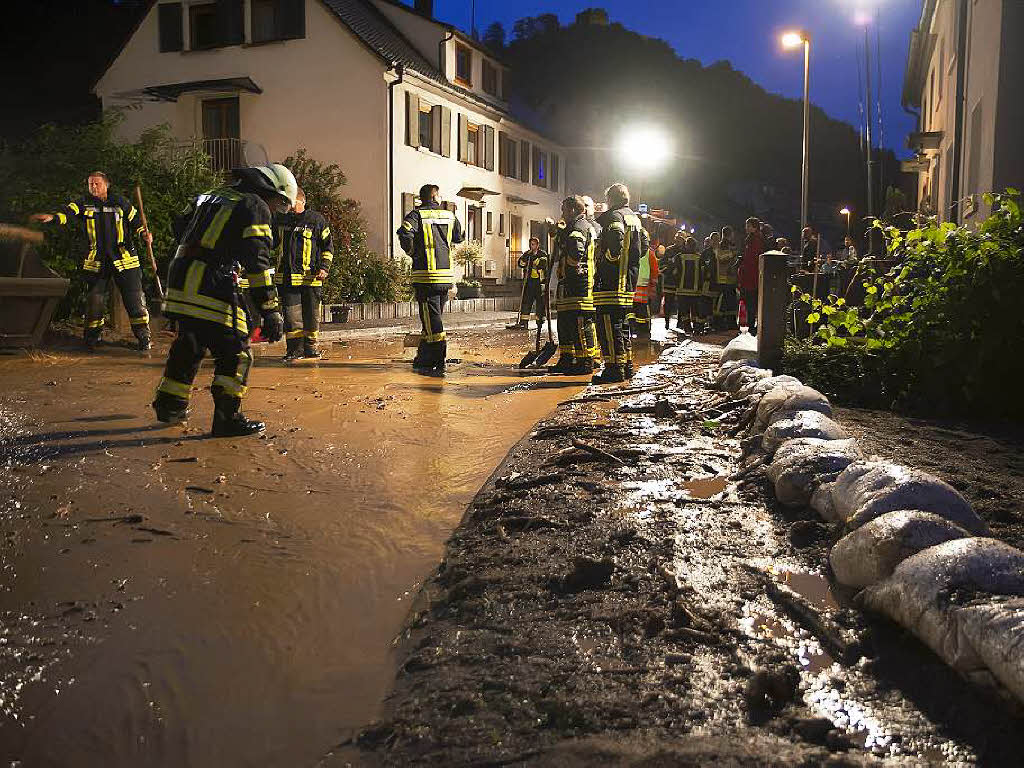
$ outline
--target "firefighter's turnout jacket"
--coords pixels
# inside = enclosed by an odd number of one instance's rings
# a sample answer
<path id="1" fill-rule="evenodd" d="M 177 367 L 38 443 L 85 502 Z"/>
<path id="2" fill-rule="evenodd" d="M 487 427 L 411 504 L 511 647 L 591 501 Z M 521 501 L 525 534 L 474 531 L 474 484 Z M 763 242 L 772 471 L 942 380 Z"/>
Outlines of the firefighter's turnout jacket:
<path id="1" fill-rule="evenodd" d="M 83 220 L 88 240 L 89 248 L 80 268 L 85 272 L 100 273 L 102 262 L 109 261 L 118 272 L 141 267 L 131 235 L 142 233 L 143 226 L 137 210 L 126 198 L 111 191 L 105 201 L 90 195 L 70 202 L 54 213 L 54 222 L 63 226 L 73 219 Z"/>
<path id="2" fill-rule="evenodd" d="M 275 279 L 276 284 L 288 287 L 303 286 L 322 286 L 322 280 L 316 279 L 320 269 L 329 270 L 333 260 L 333 241 L 330 228 L 325 218 L 315 211 L 306 210 L 301 213 L 289 213 L 275 216 L 273 224 L 276 253 L 279 259 Z"/>
<path id="3" fill-rule="evenodd" d="M 701 257 L 698 253 L 685 251 L 685 247 L 678 255 L 679 263 L 679 270 L 676 294 L 680 296 L 699 296 L 703 291 L 704 277 L 701 262 Z"/>
<path id="4" fill-rule="evenodd" d="M 166 314 L 171 317 L 199 319 L 248 335 L 249 326 L 238 284 L 240 267 L 244 271 L 250 294 L 257 308 L 263 313 L 280 310 L 277 292 L 273 284 L 271 215 L 270 208 L 258 195 L 230 187 L 207 191 L 196 199 L 174 226 L 179 246 L 169 269 Z"/>
<path id="5" fill-rule="evenodd" d="M 518 266 L 524 270 L 526 279 L 532 281 L 545 282 L 548 274 L 548 254 L 539 249 L 536 254 L 530 251 L 524 252 L 518 261 Z"/>
<path id="6" fill-rule="evenodd" d="M 594 303 L 597 308 L 614 306 L 631 308 L 636 286 L 641 255 L 649 250 L 649 237 L 639 218 L 628 206 L 602 213 L 598 220 L 602 229 L 596 259 L 597 264 L 594 286 Z"/>
<path id="7" fill-rule="evenodd" d="M 464 236 L 463 230 L 455 214 L 437 203 L 426 203 L 408 213 L 397 233 L 402 248 L 412 259 L 411 283 L 437 287 L 450 286 L 454 281 L 452 266 L 452 245 L 463 242 Z"/>
<path id="8" fill-rule="evenodd" d="M 595 253 L 597 237 L 592 225 L 584 214 L 579 214 L 572 223 L 558 230 L 556 242 L 558 286 L 556 296 L 556 307 L 557 311 L 570 310 L 579 310 L 592 313 L 595 309 L 594 300 Z"/>

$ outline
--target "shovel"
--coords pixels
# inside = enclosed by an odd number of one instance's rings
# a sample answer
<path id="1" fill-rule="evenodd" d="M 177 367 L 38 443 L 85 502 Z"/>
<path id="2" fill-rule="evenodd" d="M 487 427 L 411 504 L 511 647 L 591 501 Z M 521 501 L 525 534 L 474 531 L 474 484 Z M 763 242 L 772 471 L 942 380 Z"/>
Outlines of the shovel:
<path id="1" fill-rule="evenodd" d="M 548 340 L 543 349 L 542 348 L 530 367 L 542 368 L 557 352 L 557 346 L 553 339 L 551 321 L 550 292 L 545 283 L 545 302 Z M 540 328 L 538 327 L 537 343 L 539 347 Z"/>
<path id="2" fill-rule="evenodd" d="M 541 332 L 541 326 L 538 322 L 535 345 L 535 349 L 527 353 L 520 362 L 518 367 L 521 369 L 525 369 L 534 366 L 541 354 L 540 342 Z"/>

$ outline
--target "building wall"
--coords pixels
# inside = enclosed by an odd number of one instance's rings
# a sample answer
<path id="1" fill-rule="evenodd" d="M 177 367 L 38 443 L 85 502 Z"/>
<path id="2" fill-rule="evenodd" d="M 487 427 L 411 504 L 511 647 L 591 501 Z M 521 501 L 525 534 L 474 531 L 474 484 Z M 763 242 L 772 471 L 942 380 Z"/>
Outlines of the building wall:
<path id="1" fill-rule="evenodd" d="M 150 86 L 200 80 L 249 76 L 264 92 L 260 94 L 239 94 L 241 139 L 263 145 L 271 161 L 279 161 L 302 146 L 317 160 L 339 164 L 349 180 L 345 193 L 361 202 L 367 223 L 370 247 L 383 253 L 387 228 L 387 94 L 384 63 L 361 43 L 319 0 L 306 0 L 306 35 L 304 39 L 199 51 L 158 53 L 158 9 L 154 6 L 126 47 L 94 89 L 105 107 L 128 106 L 122 132 L 128 138 L 135 138 L 145 129 L 166 121 L 181 140 L 202 136 L 201 100 L 230 94 L 185 94 L 175 103 L 155 103 L 125 94 Z"/>
<path id="2" fill-rule="evenodd" d="M 1024 57 L 1024 48 L 1020 44 L 1021 30 L 1024 30 L 1024 4 L 1016 0 L 1003 0 L 1002 37 L 999 78 L 1000 99 L 996 112 L 994 171 L 992 189 L 1000 192 L 1008 187 L 1024 189 L 1024 112 Z"/>
<path id="3" fill-rule="evenodd" d="M 986 2 L 971 2 L 968 11 L 967 73 L 965 82 L 963 151 L 961 177 L 961 198 L 976 194 L 974 210 L 969 205 L 965 209 L 966 218 L 982 218 L 985 212 L 981 194 L 993 190 L 996 123 L 996 115 L 999 101 L 1006 96 L 1000 93 L 999 74 L 1002 34 L 1002 1 L 990 0 Z"/>
<path id="4" fill-rule="evenodd" d="M 480 276 L 504 282 L 519 275 L 510 266 L 510 256 L 516 257 L 527 248 L 531 222 L 539 223 L 548 218 L 558 220 L 565 187 L 565 153 L 563 149 L 502 117 L 499 113 L 485 113 L 470 103 L 443 92 L 426 81 L 409 76 L 396 92 L 395 173 L 394 201 L 396 229 L 404 213 L 403 199 L 407 207 L 410 195 L 416 195 L 421 185 L 431 183 L 439 185 L 442 199 L 455 204 L 457 217 L 466 226 L 470 207 L 480 207 L 481 235 L 485 262 L 492 262 L 493 267 L 489 272 L 481 265 Z M 525 139 L 545 150 L 561 155 L 558 189 L 548 189 L 501 176 L 498 154 L 498 132 L 505 132 L 512 138 Z M 439 104 L 451 110 L 451 157 L 445 157 L 422 147 L 411 147 L 406 142 L 406 92 L 413 93 L 430 104 Z M 495 131 L 495 156 L 494 171 L 458 161 L 458 116 L 461 111 L 474 123 L 493 127 Z M 522 243 L 514 254 L 510 247 L 510 216 L 519 216 L 522 222 Z M 461 188 L 480 187 L 499 194 L 484 196 L 480 202 L 457 196 Z M 510 194 L 536 202 L 536 206 L 517 204 L 508 199 Z M 402 254 L 397 238 L 392 236 L 393 253 Z M 487 232 L 487 212 L 492 217 L 492 232 Z M 501 235 L 499 224 L 504 214 L 505 230 Z"/>

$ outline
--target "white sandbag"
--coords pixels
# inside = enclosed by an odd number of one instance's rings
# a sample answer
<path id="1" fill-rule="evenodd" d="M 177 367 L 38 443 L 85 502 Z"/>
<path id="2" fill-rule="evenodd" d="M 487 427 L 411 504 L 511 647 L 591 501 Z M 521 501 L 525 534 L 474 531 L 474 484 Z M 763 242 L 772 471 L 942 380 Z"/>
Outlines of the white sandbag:
<path id="1" fill-rule="evenodd" d="M 816 506 L 812 496 L 812 505 L 825 517 L 844 524 L 850 529 L 855 529 L 886 512 L 907 509 L 913 509 L 934 513 L 964 528 L 975 535 L 983 536 L 991 534 L 988 526 L 976 515 L 968 502 L 950 485 L 928 473 L 883 461 L 868 461 L 851 464 L 836 480 L 830 489 L 830 509 L 828 513 Z"/>
<path id="2" fill-rule="evenodd" d="M 1024 598 L 997 596 L 984 599 L 963 608 L 959 612 L 961 632 L 996 679 L 1024 703 Z"/>
<path id="3" fill-rule="evenodd" d="M 886 513 L 868 522 L 840 539 L 830 551 L 829 558 L 832 569 L 839 583 L 849 587 L 864 588 L 887 578 L 903 560 L 923 550 L 954 539 L 967 538 L 971 535 L 963 528 L 935 514 L 916 510 L 901 510 Z"/>
<path id="4" fill-rule="evenodd" d="M 767 472 L 769 479 L 774 483 L 776 499 L 785 506 L 806 506 L 815 490 L 823 483 L 832 481 L 851 463 L 863 458 L 855 440 L 828 440 L 817 438 L 796 438 L 783 443 L 776 452 Z"/>
<path id="5" fill-rule="evenodd" d="M 794 377 L 787 375 L 781 375 L 757 380 L 750 383 L 741 388 L 737 394 L 741 397 L 748 397 L 755 396 L 759 398 L 764 396 L 767 392 L 778 386 L 782 385 L 801 386 L 802 382 Z"/>
<path id="6" fill-rule="evenodd" d="M 763 432 L 771 423 L 775 417 L 789 418 L 781 415 L 788 412 L 807 411 L 816 411 L 828 416 L 832 416 L 832 408 L 827 398 L 819 391 L 801 384 L 800 386 L 787 385 L 776 387 L 771 390 L 762 397 L 758 405 L 757 412 L 752 433 Z"/>
<path id="7" fill-rule="evenodd" d="M 727 361 L 719 366 L 714 375 L 714 387 L 718 389 L 724 388 L 725 380 L 732 374 L 738 370 L 743 369 L 755 370 L 757 367 L 754 361 L 743 359 Z"/>
<path id="8" fill-rule="evenodd" d="M 769 455 L 773 455 L 780 446 L 788 440 L 807 437 L 828 440 L 842 440 L 848 437 L 842 428 L 829 417 L 819 411 L 807 410 L 788 413 L 786 418 L 779 419 L 767 427 L 762 438 L 762 447 Z"/>
<path id="9" fill-rule="evenodd" d="M 1024 596 L 1024 553 L 998 540 L 987 538 L 963 538 L 949 541 L 924 550 L 904 560 L 888 578 L 862 591 L 858 597 L 867 607 L 889 617 L 912 632 L 951 666 L 968 676 L 987 667 L 976 645 L 969 639 L 966 629 L 973 619 L 970 612 L 962 613 L 963 608 L 979 601 L 979 596 L 1005 595 Z"/>
<path id="10" fill-rule="evenodd" d="M 735 394 L 745 386 L 763 379 L 771 378 L 771 371 L 766 369 L 756 368 L 748 366 L 744 366 L 733 370 L 725 379 L 722 388 L 726 391 Z"/>
<path id="11" fill-rule="evenodd" d="M 757 338 L 747 333 L 741 333 L 729 342 L 722 351 L 719 359 L 720 363 L 734 360 L 749 359 L 756 359 L 758 353 L 757 342 Z"/>

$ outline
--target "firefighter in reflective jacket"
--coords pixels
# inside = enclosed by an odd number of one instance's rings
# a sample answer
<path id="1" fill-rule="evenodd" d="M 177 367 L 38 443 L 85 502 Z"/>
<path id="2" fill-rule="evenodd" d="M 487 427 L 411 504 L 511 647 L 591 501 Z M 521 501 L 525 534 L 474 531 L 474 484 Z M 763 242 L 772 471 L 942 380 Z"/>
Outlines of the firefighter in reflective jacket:
<path id="1" fill-rule="evenodd" d="M 632 376 L 633 369 L 631 336 L 627 317 L 632 307 L 641 257 L 649 248 L 649 237 L 639 218 L 629 207 L 629 193 L 625 184 L 617 183 L 610 186 L 606 192 L 608 209 L 599 217 L 598 222 L 602 229 L 595 260 L 597 265 L 594 286 L 594 302 L 597 313 L 597 329 L 604 366 L 603 372 L 594 376 L 593 383 L 609 383 L 620 382 Z"/>
<path id="2" fill-rule="evenodd" d="M 562 215 L 565 226 L 559 229 L 556 236 L 557 272 L 558 282 L 556 293 L 557 327 L 560 356 L 555 365 L 549 368 L 549 372 L 567 375 L 588 375 L 593 372 L 595 359 L 599 356 L 594 319 L 593 288 L 597 234 L 586 214 L 584 200 L 578 196 L 569 196 L 562 202 Z"/>
<path id="3" fill-rule="evenodd" d="M 524 328 L 528 327 L 531 314 L 535 316 L 539 326 L 543 324 L 546 314 L 544 291 L 547 284 L 549 260 L 548 254 L 540 249 L 540 239 L 532 236 L 529 241 L 530 247 L 518 260 L 518 266 L 524 270 L 524 282 L 519 321 L 515 327 Z"/>
<path id="4" fill-rule="evenodd" d="M 325 218 L 319 213 L 305 208 L 305 195 L 300 187 L 292 212 L 275 216 L 274 223 L 275 243 L 279 257 L 275 278 L 284 312 L 286 347 L 285 362 L 300 358 L 315 359 L 321 357 L 317 347 L 322 287 L 333 261 L 333 241 L 330 228 Z"/>
<path id="5" fill-rule="evenodd" d="M 641 259 L 632 310 L 630 317 L 633 331 L 638 338 L 649 340 L 651 335 L 651 318 L 650 301 L 655 294 L 659 272 L 658 253 L 663 255 L 665 251 L 664 246 L 658 245 L 649 249 Z"/>
<path id="6" fill-rule="evenodd" d="M 132 234 L 140 235 L 146 243 L 152 243 L 152 236 L 143 226 L 137 209 L 122 196 L 109 190 L 110 180 L 103 171 L 93 171 L 87 179 L 89 194 L 83 198 L 71 201 L 55 213 L 36 213 L 29 218 L 34 221 L 66 225 L 74 218 L 84 222 L 90 248 L 81 265 L 87 288 L 84 340 L 89 350 L 94 348 L 101 338 L 108 287 L 111 279 L 117 284 L 140 351 L 147 352 L 151 345 L 148 313 L 146 307 L 140 264 L 132 239 Z"/>
<path id="7" fill-rule="evenodd" d="M 297 188 L 293 174 L 281 164 L 235 170 L 236 181 L 232 186 L 215 189 L 200 195 L 182 220 L 177 252 L 169 267 L 166 314 L 177 320 L 177 336 L 172 345 L 153 405 L 160 422 L 177 422 L 187 418 L 191 387 L 207 349 L 215 359 L 212 393 L 214 402 L 213 436 L 239 436 L 263 431 L 265 424 L 245 418 L 239 410 L 253 360 L 248 341 L 250 322 L 238 284 L 238 264 L 245 270 L 251 296 L 262 316 L 261 329 L 266 341 L 275 342 L 283 335 L 284 322 L 273 281 L 271 211 L 284 212 L 295 203 Z"/>
<path id="8" fill-rule="evenodd" d="M 447 350 L 446 337 L 442 321 L 443 306 L 453 283 L 452 260 L 452 245 L 464 241 L 463 228 L 453 213 L 440 204 L 438 185 L 427 184 L 420 188 L 421 205 L 407 214 L 397 233 L 401 247 L 412 259 L 411 280 L 418 305 L 422 328 L 421 338 L 413 365 L 414 371 L 427 375 L 444 375 Z"/>
<path id="9" fill-rule="evenodd" d="M 679 277 L 676 291 L 677 321 L 678 328 L 692 334 L 696 326 L 696 322 L 700 309 L 699 305 L 703 290 L 701 263 L 701 257 L 697 250 L 697 243 L 695 238 L 687 236 L 679 256 Z"/>

